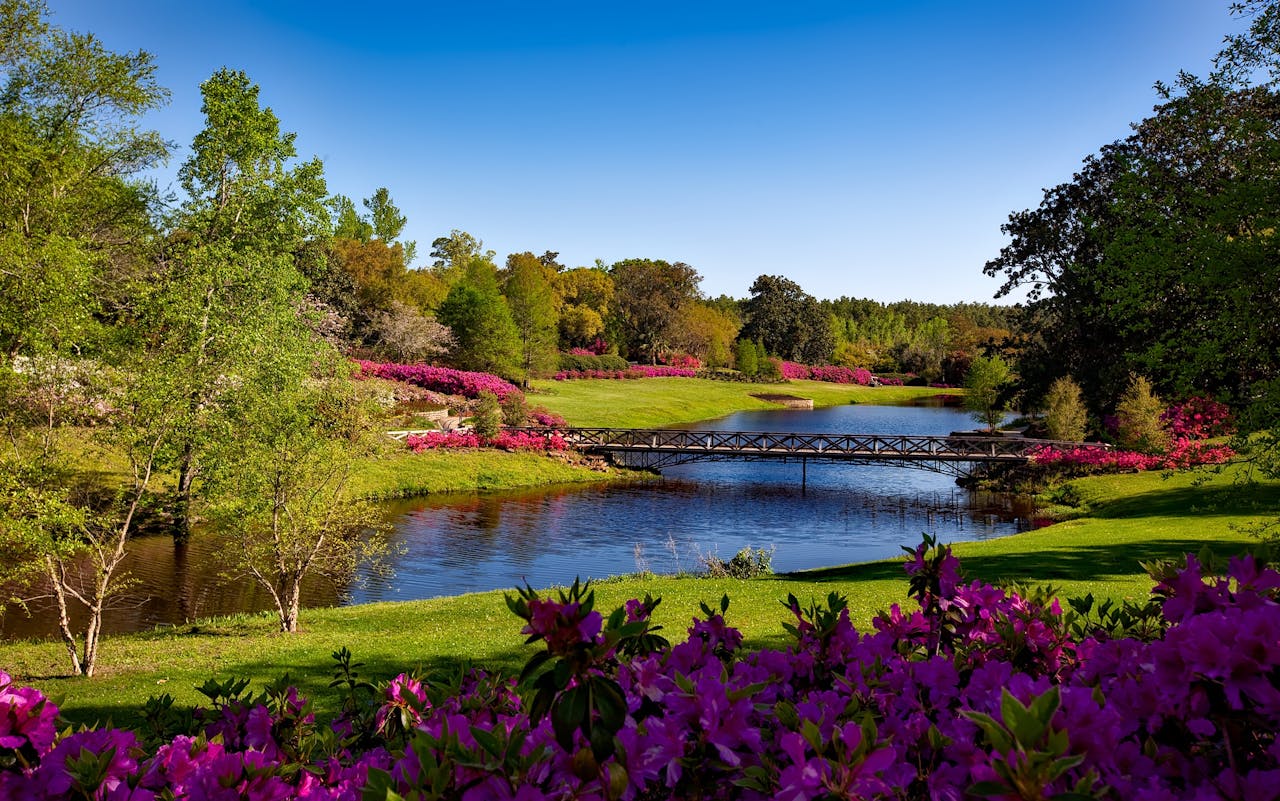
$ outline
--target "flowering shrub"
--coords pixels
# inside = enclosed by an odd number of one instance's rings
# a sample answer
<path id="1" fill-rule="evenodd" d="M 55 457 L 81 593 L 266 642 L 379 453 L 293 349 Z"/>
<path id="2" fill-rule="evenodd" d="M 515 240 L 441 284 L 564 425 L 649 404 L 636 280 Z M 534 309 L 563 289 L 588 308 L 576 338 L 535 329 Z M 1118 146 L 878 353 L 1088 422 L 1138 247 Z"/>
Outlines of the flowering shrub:
<path id="1" fill-rule="evenodd" d="M 567 422 L 563 417 L 548 410 L 542 407 L 535 407 L 529 411 L 529 420 L 531 425 L 555 428 L 563 428 L 568 426 Z"/>
<path id="2" fill-rule="evenodd" d="M 1204 439 L 1229 435 L 1233 432 L 1232 418 L 1229 407 L 1210 398 L 1196 397 L 1170 407 L 1161 416 L 1161 421 L 1166 430 L 1175 438 Z"/>
<path id="3" fill-rule="evenodd" d="M 554 374 L 553 379 L 559 381 L 581 379 L 615 379 L 619 380 L 661 377 L 697 377 L 697 371 L 692 369 L 666 366 L 639 365 L 630 367 L 624 370 L 563 370 Z"/>
<path id="4" fill-rule="evenodd" d="M 464 371 L 422 364 L 410 365 L 391 363 L 379 363 L 362 360 L 356 360 L 361 374 L 409 383 L 426 389 L 451 395 L 459 395 L 469 398 L 478 398 L 482 392 L 491 392 L 500 400 L 512 393 L 519 393 L 520 389 L 498 377 L 487 373 Z"/>
<path id="5" fill-rule="evenodd" d="M 1135 471 L 1184 469 L 1195 466 L 1227 463 L 1236 453 L 1226 445 L 1216 445 L 1182 438 L 1175 441 L 1171 448 L 1163 454 L 1146 454 L 1133 451 L 1076 448 L 1065 451 L 1048 445 L 1034 450 L 1029 454 L 1035 464 L 1083 468 L 1083 472 L 1112 470 Z"/>
<path id="6" fill-rule="evenodd" d="M 902 378 L 892 377 L 880 377 L 879 379 L 881 386 L 903 386 L 904 382 Z"/>
<path id="7" fill-rule="evenodd" d="M 870 371 L 863 368 L 852 368 L 828 365 L 810 366 L 782 360 L 778 365 L 782 376 L 789 380 L 810 380 L 842 384 L 870 385 L 876 379 Z M 878 379 L 883 384 L 892 384 L 892 379 Z M 897 384 L 901 384 L 900 379 Z"/>
<path id="8" fill-rule="evenodd" d="M 130 731 L 96 729 L 53 737 L 53 707 L 35 690 L 0 685 L 0 797 L 20 799 L 351 799 L 366 798 L 547 799 L 960 799 L 964 798 L 1273 799 L 1280 772 L 1280 575 L 1247 557 L 1231 560 L 1226 577 L 1209 577 L 1196 559 L 1155 568 L 1154 604 L 1135 627 L 1115 626 L 1120 617 L 1074 600 L 1065 614 L 1057 603 L 965 580 L 951 551 L 927 538 L 908 558 L 910 612 L 894 605 L 865 633 L 853 628 L 845 600 L 834 592 L 821 604 L 788 597 L 790 645 L 780 649 L 745 650 L 741 634 L 727 624 L 728 597 L 693 620 L 684 643 L 668 644 L 649 619 L 659 600 L 633 600 L 606 616 L 594 608 L 594 593 L 580 584 L 547 598 L 527 588 L 508 600 L 531 644 L 542 643 L 516 683 L 475 671 L 456 681 L 428 682 L 402 673 L 380 691 L 355 676 L 347 653 L 334 686 L 346 687 L 342 715 L 327 728 L 318 726 L 294 691 L 278 686 L 255 698 L 242 694 L 244 683 L 201 688 L 214 702 L 146 747 Z"/>
<path id="9" fill-rule="evenodd" d="M 702 367 L 701 361 L 696 357 L 690 354 L 674 352 L 665 352 L 658 354 L 657 360 L 660 364 L 673 367 L 696 370 Z"/>
<path id="10" fill-rule="evenodd" d="M 405 445 L 418 454 L 427 450 L 444 450 L 492 447 L 508 451 L 563 451 L 569 447 L 559 433 L 540 434 L 528 432 L 511 432 L 503 431 L 491 438 L 485 439 L 472 432 L 438 432 L 432 431 L 420 435 L 412 433 L 405 438 Z"/>

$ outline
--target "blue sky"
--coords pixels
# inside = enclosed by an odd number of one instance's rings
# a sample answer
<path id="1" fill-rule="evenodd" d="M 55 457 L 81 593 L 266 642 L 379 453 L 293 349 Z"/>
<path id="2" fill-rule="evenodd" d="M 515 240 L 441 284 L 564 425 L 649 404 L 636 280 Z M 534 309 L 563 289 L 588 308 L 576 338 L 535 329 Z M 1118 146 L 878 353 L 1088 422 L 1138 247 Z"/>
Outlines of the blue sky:
<path id="1" fill-rule="evenodd" d="M 431 240 L 455 228 L 467 230 L 498 253 L 555 250 L 569 267 L 641 256 L 688 262 L 703 274 L 703 292 L 741 297 L 760 273 L 787 275 L 812 294 L 944 302 L 989 300 L 1000 284 L 980 271 L 1005 241 L 998 228 L 1010 212 L 1038 204 L 1042 189 L 1069 179 L 1083 157 L 1126 133 L 1158 100 L 1151 86 L 1183 69 L 1204 74 L 1224 35 L 1240 28 L 1224 0 L 1096 0 L 999 2 L 826 0 L 635 2 L 280 2 L 137 0 L 49 0 L 55 23 L 96 34 L 112 49 L 152 51 L 173 101 L 148 121 L 181 147 L 162 182 L 169 181 L 202 123 L 198 85 L 222 65 L 246 71 L 288 130 L 297 131 L 300 155 L 323 158 L 330 189 L 360 200 L 385 185 L 409 219 L 406 233 L 425 259 Z"/>

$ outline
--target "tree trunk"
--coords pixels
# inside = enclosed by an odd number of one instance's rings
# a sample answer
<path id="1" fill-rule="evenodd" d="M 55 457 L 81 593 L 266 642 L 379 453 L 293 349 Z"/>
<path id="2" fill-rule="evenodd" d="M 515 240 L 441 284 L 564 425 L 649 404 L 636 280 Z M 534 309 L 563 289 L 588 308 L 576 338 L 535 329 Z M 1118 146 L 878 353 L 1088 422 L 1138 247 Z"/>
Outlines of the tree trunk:
<path id="1" fill-rule="evenodd" d="M 66 593 L 61 578 L 56 560 L 51 556 L 46 556 L 46 567 L 58 607 L 59 617 L 59 631 L 66 647 L 72 664 L 72 671 L 74 675 L 84 675 L 84 671 L 78 651 L 77 642 L 71 627 L 67 605 Z"/>
<path id="2" fill-rule="evenodd" d="M 192 532 L 193 520 L 192 508 L 194 483 L 198 469 L 193 445 L 188 443 L 183 446 L 183 451 L 179 465 L 179 477 L 174 508 L 173 537 L 176 543 L 185 543 L 189 541 Z"/>
<path id="3" fill-rule="evenodd" d="M 284 603 L 285 608 L 281 620 L 282 631 L 289 633 L 297 633 L 300 610 L 300 603 L 301 583 L 300 579 L 290 579 L 290 586 L 287 591 L 287 598 Z"/>

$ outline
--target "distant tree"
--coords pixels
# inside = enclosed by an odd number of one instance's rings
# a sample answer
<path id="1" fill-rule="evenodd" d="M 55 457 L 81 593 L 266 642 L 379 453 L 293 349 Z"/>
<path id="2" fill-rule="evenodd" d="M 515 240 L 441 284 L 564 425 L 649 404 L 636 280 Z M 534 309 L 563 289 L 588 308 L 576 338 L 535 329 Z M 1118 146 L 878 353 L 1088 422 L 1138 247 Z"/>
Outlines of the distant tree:
<path id="1" fill-rule="evenodd" d="M 453 229 L 448 235 L 436 238 L 432 243 L 432 270 L 450 286 L 465 275 L 471 262 L 477 259 L 492 262 L 496 252 L 489 250 L 485 250 L 483 242 L 465 231 Z"/>
<path id="2" fill-rule="evenodd" d="M 768 352 L 786 359 L 810 363 L 825 363 L 830 360 L 835 345 L 831 330 L 829 313 L 816 299 L 804 292 L 798 284 L 781 276 L 762 275 L 757 278 L 750 288 L 751 296 L 741 304 L 744 320 L 742 331 L 746 337 L 761 341 Z"/>
<path id="3" fill-rule="evenodd" d="M 389 244 L 401 244 L 404 264 L 408 269 L 416 257 L 416 241 L 400 242 L 399 238 L 407 222 L 407 218 L 394 203 L 387 188 L 379 187 L 372 196 L 364 200 L 363 204 L 368 212 L 368 222 L 374 236 L 383 242 Z"/>
<path id="4" fill-rule="evenodd" d="M 558 337 L 557 297 L 552 281 L 555 272 L 531 253 L 526 252 L 509 255 L 504 273 L 503 291 L 520 341 L 520 367 L 525 376 L 547 374 L 554 370 L 556 365 Z"/>
<path id="5" fill-rule="evenodd" d="M 729 366 L 733 359 L 734 341 L 739 331 L 739 325 L 734 318 L 713 306 L 698 301 L 687 307 L 671 341 L 674 348 L 698 357 L 708 368 Z"/>
<path id="6" fill-rule="evenodd" d="M 597 268 L 576 268 L 556 273 L 555 284 L 561 300 L 559 312 L 559 330 L 561 346 L 566 350 L 576 347 L 585 347 L 605 333 L 605 318 L 609 315 L 615 297 L 614 282 L 607 271 Z"/>
<path id="7" fill-rule="evenodd" d="M 1164 429 L 1161 418 L 1165 405 L 1153 392 L 1150 381 L 1141 375 L 1132 375 L 1116 409 L 1118 424 L 1117 439 L 1121 447 L 1146 453 L 1158 453 L 1167 449 L 1170 441 L 1168 432 Z"/>
<path id="8" fill-rule="evenodd" d="M 455 343 L 450 359 L 455 366 L 465 369 L 494 373 L 507 378 L 521 378 L 519 336 L 508 307 L 498 290 L 496 271 L 492 264 L 481 260 L 474 260 L 468 269 L 466 276 L 453 286 L 437 311 L 437 319 L 451 330 Z"/>
<path id="9" fill-rule="evenodd" d="M 1051 385 L 1045 401 L 1045 424 L 1051 439 L 1070 441 L 1082 441 L 1086 435 L 1087 413 L 1079 386 L 1069 377 L 1060 377 Z"/>
<path id="10" fill-rule="evenodd" d="M 670 263 L 661 260 L 631 259 L 615 263 L 610 269 L 615 291 L 615 314 L 633 357 L 656 363 L 658 353 L 667 348 L 675 333 L 674 329 L 686 308 L 698 298 L 700 277 L 694 268 L 681 262 Z"/>
<path id="11" fill-rule="evenodd" d="M 977 421 L 986 424 L 988 431 L 994 432 L 1003 419 L 1004 409 L 1002 394 L 1012 377 L 1008 365 L 998 356 L 981 356 L 973 359 L 965 381 L 965 405 Z"/>
<path id="12" fill-rule="evenodd" d="M 357 212 L 354 204 L 350 197 L 340 194 L 330 198 L 327 202 L 333 218 L 333 234 L 335 238 L 351 240 L 359 242 L 367 242 L 374 235 L 373 226 Z"/>
<path id="13" fill-rule="evenodd" d="M 379 349 L 397 361 L 408 363 L 432 361 L 447 354 L 454 344 L 450 330 L 436 320 L 403 303 L 392 301 L 390 308 L 375 319 L 373 327 L 378 339 Z"/>
<path id="14" fill-rule="evenodd" d="M 753 377 L 757 374 L 759 367 L 755 343 L 748 339 L 744 338 L 737 340 L 735 348 L 735 362 L 739 372 L 748 377 Z"/>

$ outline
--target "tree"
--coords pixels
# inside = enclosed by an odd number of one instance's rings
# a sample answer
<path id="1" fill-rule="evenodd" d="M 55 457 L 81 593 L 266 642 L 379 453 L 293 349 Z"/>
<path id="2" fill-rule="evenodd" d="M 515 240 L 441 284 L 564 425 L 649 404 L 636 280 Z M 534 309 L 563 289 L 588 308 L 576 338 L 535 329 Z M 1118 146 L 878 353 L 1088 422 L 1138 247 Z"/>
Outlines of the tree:
<path id="1" fill-rule="evenodd" d="M 294 255 L 328 231 L 331 223 L 324 202 L 327 193 L 319 160 L 290 165 L 296 154 L 293 134 L 282 133 L 274 112 L 259 105 L 259 90 L 243 72 L 222 69 L 201 85 L 206 126 L 194 139 L 192 153 L 178 172 L 187 197 L 174 221 L 174 229 L 166 243 L 162 272 L 144 317 L 154 344 L 153 357 L 168 364 L 183 389 L 183 415 L 169 463 L 177 472 L 175 535 L 189 535 L 204 453 L 221 438 L 233 435 L 222 412 L 235 389 L 247 385 L 262 357 L 280 347 L 273 337 L 293 326 L 304 327 L 298 311 L 305 303 L 306 283 Z"/>
<path id="2" fill-rule="evenodd" d="M 464 231 L 453 229 L 449 234 L 433 240 L 431 254 L 433 272 L 451 286 L 465 275 L 471 263 L 476 259 L 492 262 L 495 255 L 494 251 L 484 249 L 483 241 Z"/>
<path id="3" fill-rule="evenodd" d="M 735 361 L 738 371 L 747 377 L 753 377 L 758 373 L 759 365 L 755 343 L 748 339 L 739 338 L 735 347 Z"/>
<path id="4" fill-rule="evenodd" d="M 680 262 L 670 263 L 661 260 L 631 259 L 615 263 L 610 269 L 615 291 L 615 314 L 633 356 L 656 363 L 658 353 L 667 348 L 675 333 L 674 329 L 688 305 L 698 299 L 699 274 L 690 266 Z"/>
<path id="5" fill-rule="evenodd" d="M 1079 386 L 1069 377 L 1064 376 L 1054 381 L 1049 390 L 1046 399 L 1045 424 L 1051 439 L 1067 441 L 1082 441 L 1086 435 L 1087 413 Z"/>
<path id="6" fill-rule="evenodd" d="M 689 305 L 685 311 L 672 340 L 673 347 L 698 357 L 708 368 L 729 366 L 733 357 L 733 344 L 741 327 L 735 318 L 713 306 L 698 302 Z"/>
<path id="7" fill-rule="evenodd" d="M 1161 416 L 1165 408 L 1164 403 L 1153 393 L 1151 384 L 1144 376 L 1133 375 L 1116 409 L 1118 421 L 1117 439 L 1121 447 L 1146 453 L 1157 453 L 1166 450 L 1169 444 L 1169 435 L 1162 425 Z"/>
<path id="8" fill-rule="evenodd" d="M 341 358 L 310 341 L 300 340 L 279 351 L 258 369 L 252 391 L 240 394 L 231 412 L 237 431 L 236 440 L 220 443 L 211 480 L 217 493 L 213 516 L 234 539 L 229 572 L 232 577 L 248 577 L 264 588 L 274 601 L 281 632 L 298 631 L 302 583 L 310 576 L 324 576 L 342 585 L 351 580 L 360 564 L 377 564 L 389 549 L 375 507 L 351 496 L 347 485 L 357 460 L 373 449 L 372 408 L 345 374 Z"/>
<path id="9" fill-rule="evenodd" d="M 556 366 L 558 336 L 557 331 L 558 317 L 556 311 L 557 299 L 552 280 L 555 272 L 530 252 L 510 254 L 507 260 L 503 290 L 520 343 L 520 367 L 525 376 L 550 373 Z"/>
<path id="10" fill-rule="evenodd" d="M 742 331 L 746 337 L 760 341 L 768 352 L 786 359 L 809 363 L 825 363 L 830 360 L 834 347 L 828 313 L 816 299 L 804 292 L 798 284 L 780 276 L 761 275 L 757 278 L 750 288 L 751 296 L 742 305 L 744 320 Z"/>
<path id="11" fill-rule="evenodd" d="M 1180 396 L 1199 394 L 1226 398 L 1240 406 L 1256 395 L 1255 386 L 1280 375 L 1280 323 L 1273 311 L 1280 302 L 1280 239 L 1273 234 L 1280 224 L 1280 97 L 1269 87 L 1206 83 L 1184 74 L 1176 91 L 1167 88 L 1154 115 L 1134 125 L 1134 133 L 1088 157 L 1073 180 L 1046 191 L 1039 208 L 1013 214 L 1003 229 L 1012 240 L 985 268 L 987 275 L 1004 275 L 1003 295 L 1021 286 L 1030 293 L 1023 338 L 1017 347 L 1021 375 L 1030 396 L 1038 396 L 1065 369 L 1075 376 L 1095 414 L 1111 407 L 1131 372 L 1146 374 L 1158 390 Z"/>
<path id="12" fill-rule="evenodd" d="M 518 378 L 520 374 L 520 339 L 508 306 L 499 293 L 495 267 L 490 263 L 476 259 L 468 268 L 466 276 L 452 287 L 437 311 L 439 321 L 449 327 L 456 342 L 449 358 L 459 368 L 493 373 L 509 378 Z"/>
<path id="13" fill-rule="evenodd" d="M 15 601 L 32 592 L 48 592 L 59 610 L 59 629 L 75 674 L 94 675 L 104 607 L 124 582 L 119 570 L 142 503 L 151 488 L 157 451 L 171 421 L 167 407 L 142 390 L 153 383 L 140 377 L 127 392 L 109 387 L 110 365 L 126 363 L 130 354 L 114 347 L 129 340 L 104 335 L 103 327 L 137 312 L 125 290 L 147 265 L 147 248 L 155 233 L 148 216 L 154 188 L 131 177 L 164 159 L 169 148 L 158 135 L 138 126 L 142 115 L 164 102 L 168 93 L 156 84 L 149 53 L 113 54 L 91 35 L 68 33 L 47 24 L 44 3 L 11 0 L 0 5 L 0 244 L 0 426 L 5 438 L 0 454 L 0 582 Z M 109 441 L 132 467 L 118 483 L 107 476 L 93 482 L 59 445 L 66 424 L 99 417 L 108 408 L 114 412 L 94 428 L 94 440 Z M 83 630 L 73 629 L 69 611 L 78 604 L 87 615 Z M 167 366 L 150 364 L 149 378 Z"/>
<path id="14" fill-rule="evenodd" d="M 392 301 L 390 309 L 375 318 L 373 328 L 378 338 L 379 348 L 393 358 L 401 362 L 431 361 L 448 353 L 454 344 L 450 330 L 433 318 L 423 315 L 415 309 L 397 301 Z"/>
<path id="15" fill-rule="evenodd" d="M 586 347 L 605 333 L 605 320 L 609 315 L 615 296 L 614 281 L 605 269 L 582 267 L 555 273 L 555 288 L 562 301 L 559 311 L 559 328 L 561 347 L 566 350 L 576 347 Z"/>
<path id="16" fill-rule="evenodd" d="M 333 236 L 338 239 L 345 239 L 360 242 L 368 242 L 373 235 L 374 230 L 372 225 L 356 211 L 355 205 L 349 197 L 339 194 L 331 198 L 327 204 L 331 210 L 334 223 Z"/>
<path id="17" fill-rule="evenodd" d="M 484 390 L 479 395 L 472 418 L 473 429 L 480 438 L 485 441 L 495 438 L 500 433 L 503 420 L 503 415 L 500 402 L 495 394 Z"/>
<path id="18" fill-rule="evenodd" d="M 965 406 L 978 421 L 986 424 L 988 431 L 995 432 L 998 426 L 1002 422 L 1005 408 L 1002 393 L 1011 380 L 1011 375 L 1008 365 L 998 356 L 981 356 L 973 360 L 965 380 Z"/>

